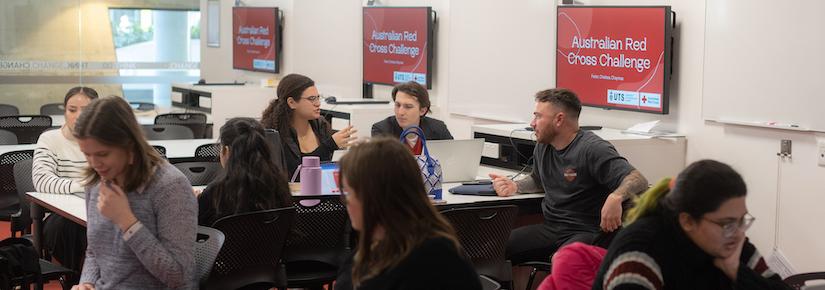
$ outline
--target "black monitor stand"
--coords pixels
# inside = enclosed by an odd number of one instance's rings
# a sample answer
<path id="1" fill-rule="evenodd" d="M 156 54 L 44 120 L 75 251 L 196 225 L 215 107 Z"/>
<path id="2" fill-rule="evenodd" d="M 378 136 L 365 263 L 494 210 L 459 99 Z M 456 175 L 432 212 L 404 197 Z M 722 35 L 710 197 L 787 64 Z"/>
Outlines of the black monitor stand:
<path id="1" fill-rule="evenodd" d="M 373 84 L 364 82 L 366 83 L 363 83 L 362 98 L 367 99 L 373 99 Z"/>

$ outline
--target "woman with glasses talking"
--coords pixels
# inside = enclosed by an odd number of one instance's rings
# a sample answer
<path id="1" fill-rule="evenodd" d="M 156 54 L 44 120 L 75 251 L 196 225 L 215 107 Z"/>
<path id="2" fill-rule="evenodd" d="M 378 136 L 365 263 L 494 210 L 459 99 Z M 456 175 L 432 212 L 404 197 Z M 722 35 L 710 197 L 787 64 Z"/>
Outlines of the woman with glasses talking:
<path id="1" fill-rule="evenodd" d="M 355 138 L 356 130 L 349 126 L 333 134 L 329 123 L 321 117 L 320 110 L 321 99 L 313 80 L 308 77 L 297 74 L 290 74 L 281 79 L 277 87 L 277 99 L 273 100 L 264 111 L 261 121 L 265 128 L 275 129 L 280 133 L 284 148 L 284 152 L 288 175 L 292 175 L 300 163 L 303 156 L 318 156 L 321 161 L 330 161 L 335 150 L 348 147 Z"/>
<path id="2" fill-rule="evenodd" d="M 790 289 L 777 274 L 771 271 L 754 246 L 744 235 L 755 219 L 748 213 L 746 203 L 746 186 L 741 176 L 728 165 L 712 160 L 702 160 L 689 165 L 676 179 L 671 188 L 668 180 L 664 180 L 643 194 L 636 207 L 628 212 L 626 227 L 617 236 L 611 245 L 593 284 L 593 289 Z"/>

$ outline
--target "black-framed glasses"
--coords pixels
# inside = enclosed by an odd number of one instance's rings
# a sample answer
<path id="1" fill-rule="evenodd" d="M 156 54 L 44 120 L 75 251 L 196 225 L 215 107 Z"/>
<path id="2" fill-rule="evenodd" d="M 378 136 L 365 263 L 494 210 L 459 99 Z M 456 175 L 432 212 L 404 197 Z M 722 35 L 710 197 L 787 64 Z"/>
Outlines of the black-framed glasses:
<path id="1" fill-rule="evenodd" d="M 743 217 L 737 220 L 728 222 L 719 222 L 702 217 L 706 220 L 721 227 L 723 231 L 723 237 L 727 238 L 731 238 L 736 234 L 737 230 L 747 231 L 756 219 L 747 212 Z"/>

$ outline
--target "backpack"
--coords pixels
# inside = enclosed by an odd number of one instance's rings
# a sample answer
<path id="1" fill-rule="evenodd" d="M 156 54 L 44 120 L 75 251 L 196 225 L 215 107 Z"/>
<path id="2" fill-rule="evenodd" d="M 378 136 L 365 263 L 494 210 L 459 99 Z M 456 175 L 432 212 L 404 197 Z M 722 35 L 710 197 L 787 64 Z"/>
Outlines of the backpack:
<path id="1" fill-rule="evenodd" d="M 20 238 L 8 238 L 0 241 L 0 290 L 8 289 L 12 289 L 12 280 L 18 278 L 22 278 L 20 284 L 24 286 L 24 289 L 28 289 L 28 284 L 32 282 L 41 282 L 40 272 L 41 272 L 38 252 L 34 248 L 32 243 L 28 239 Z"/>

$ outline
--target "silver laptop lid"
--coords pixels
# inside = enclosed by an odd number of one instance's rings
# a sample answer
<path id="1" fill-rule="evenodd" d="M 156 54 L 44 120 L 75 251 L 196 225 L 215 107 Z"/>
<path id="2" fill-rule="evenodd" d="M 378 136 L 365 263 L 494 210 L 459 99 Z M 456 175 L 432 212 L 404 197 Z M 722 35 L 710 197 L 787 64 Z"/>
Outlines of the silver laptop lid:
<path id="1" fill-rule="evenodd" d="M 483 148 L 484 139 L 478 138 L 479 139 L 457 140 L 439 140 L 427 141 L 427 146 L 431 156 L 435 157 L 440 163 L 443 171 L 443 183 L 457 182 L 474 181 L 477 175 Z"/>

